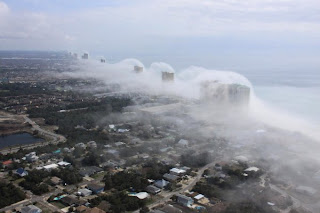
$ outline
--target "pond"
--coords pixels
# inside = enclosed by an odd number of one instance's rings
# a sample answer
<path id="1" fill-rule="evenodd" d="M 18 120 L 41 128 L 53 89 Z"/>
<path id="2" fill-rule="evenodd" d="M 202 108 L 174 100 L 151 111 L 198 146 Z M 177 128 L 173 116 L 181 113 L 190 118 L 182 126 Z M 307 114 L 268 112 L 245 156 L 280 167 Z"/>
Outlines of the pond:
<path id="1" fill-rule="evenodd" d="M 44 139 L 36 137 L 28 133 L 18 133 L 16 134 L 7 135 L 3 136 L 0 136 L 0 148 L 5 148 L 11 146 L 22 145 L 35 143 L 44 141 Z"/>

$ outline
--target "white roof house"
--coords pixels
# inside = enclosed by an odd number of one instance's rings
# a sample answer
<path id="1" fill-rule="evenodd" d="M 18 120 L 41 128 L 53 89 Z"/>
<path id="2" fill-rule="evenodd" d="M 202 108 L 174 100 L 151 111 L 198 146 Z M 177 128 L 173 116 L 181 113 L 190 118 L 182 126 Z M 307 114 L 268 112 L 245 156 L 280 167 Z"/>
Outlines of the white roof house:
<path id="1" fill-rule="evenodd" d="M 248 168 L 243 171 L 248 172 L 254 171 L 255 172 L 256 172 L 260 170 L 259 168 L 255 167 L 250 167 Z"/>
<path id="2" fill-rule="evenodd" d="M 186 173 L 186 171 L 182 169 L 175 168 L 171 168 L 173 169 L 170 169 L 170 173 L 171 173 L 175 175 L 181 175 L 185 173 Z"/>
<path id="3" fill-rule="evenodd" d="M 179 146 L 185 147 L 189 145 L 189 141 L 184 139 L 180 139 L 178 143 L 178 147 Z"/>
<path id="4" fill-rule="evenodd" d="M 203 196 L 205 195 L 199 194 L 195 196 L 194 199 L 199 200 L 205 197 Z"/>
<path id="5" fill-rule="evenodd" d="M 145 199 L 149 197 L 149 194 L 146 192 L 138 192 L 140 193 L 133 194 L 129 194 L 129 196 L 134 196 L 140 199 L 141 200 Z"/>
<path id="6" fill-rule="evenodd" d="M 65 161 L 62 161 L 57 163 L 59 166 L 63 166 L 63 167 L 71 165 L 71 163 Z"/>
<path id="7" fill-rule="evenodd" d="M 78 192 L 80 195 L 86 197 L 84 196 L 88 196 L 92 194 L 92 191 L 86 188 L 82 188 L 84 189 L 80 189 Z"/>
<path id="8" fill-rule="evenodd" d="M 43 169 L 50 171 L 50 170 L 58 168 L 58 165 L 56 164 L 50 164 L 42 167 L 45 168 Z"/>

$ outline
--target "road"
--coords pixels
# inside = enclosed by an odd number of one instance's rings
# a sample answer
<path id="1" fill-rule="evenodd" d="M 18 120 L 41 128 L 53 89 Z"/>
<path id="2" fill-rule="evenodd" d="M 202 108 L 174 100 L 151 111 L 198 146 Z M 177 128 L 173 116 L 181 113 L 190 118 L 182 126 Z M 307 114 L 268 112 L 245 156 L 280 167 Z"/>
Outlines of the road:
<path id="1" fill-rule="evenodd" d="M 210 163 L 206 165 L 200 169 L 198 170 L 197 175 L 192 182 L 188 184 L 188 185 L 177 191 L 171 192 L 166 194 L 166 196 L 155 202 L 147 206 L 150 210 L 151 209 L 159 205 L 163 204 L 169 200 L 172 196 L 182 193 L 188 190 L 190 191 L 196 184 L 201 178 L 205 170 L 215 165 L 217 162 L 213 161 L 215 162 Z M 138 210 L 133 213 L 139 213 L 139 210 Z"/>
<path id="2" fill-rule="evenodd" d="M 0 209 L 0 212 L 6 212 L 4 211 L 12 210 L 18 207 L 21 207 L 29 205 L 35 202 L 38 202 L 45 206 L 53 212 L 62 212 L 60 209 L 47 202 L 47 199 L 52 195 L 62 192 L 60 189 L 57 189 L 53 191 L 40 196 L 34 195 L 32 193 L 30 198 L 29 198 L 13 204 L 4 208 Z"/>
<path id="3" fill-rule="evenodd" d="M 25 122 L 29 123 L 32 127 L 33 129 L 38 131 L 39 133 L 40 134 L 45 136 L 51 138 L 51 140 L 47 142 L 36 143 L 32 144 L 25 145 L 21 145 L 14 147 L 10 147 L 0 150 L 1 153 L 3 154 L 12 153 L 16 152 L 20 150 L 20 148 L 25 149 L 31 149 L 40 146 L 45 146 L 49 144 L 56 144 L 61 143 L 66 141 L 66 139 L 64 136 L 53 133 L 43 129 L 26 115 L 22 115 L 22 116 L 25 120 Z"/>
<path id="4" fill-rule="evenodd" d="M 0 212 L 4 212 L 9 210 L 13 210 L 18 207 L 21 207 L 29 205 L 35 202 L 41 203 L 43 205 L 47 207 L 50 211 L 55 212 L 62 212 L 60 209 L 53 205 L 47 202 L 47 201 L 50 196 L 58 194 L 63 192 L 64 191 L 56 187 L 56 189 L 40 196 L 38 196 L 31 193 L 33 192 L 27 191 L 27 193 L 29 196 L 29 198 L 19 202 L 13 204 L 4 208 L 0 209 Z M 91 183 L 97 183 L 101 182 L 104 176 L 101 176 L 92 181 L 89 181 L 85 180 L 80 183 L 77 184 L 79 185 L 85 185 Z M 65 189 L 70 190 L 76 185 L 67 185 L 65 188 Z M 17 187 L 21 188 L 20 186 L 15 184 Z M 23 188 L 21 189 L 24 191 L 25 191 Z"/>

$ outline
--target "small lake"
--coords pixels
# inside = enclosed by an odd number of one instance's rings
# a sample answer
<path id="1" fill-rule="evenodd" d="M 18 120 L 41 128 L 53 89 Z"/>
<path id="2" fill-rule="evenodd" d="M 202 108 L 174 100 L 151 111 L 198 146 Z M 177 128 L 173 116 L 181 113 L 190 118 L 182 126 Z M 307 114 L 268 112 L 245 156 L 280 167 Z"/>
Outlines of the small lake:
<path id="1" fill-rule="evenodd" d="M 6 135 L 4 136 L 0 136 L 0 148 L 3 148 L 11 146 L 22 145 L 45 141 L 41 138 L 38 138 L 28 133 L 18 133 L 16 134 Z"/>

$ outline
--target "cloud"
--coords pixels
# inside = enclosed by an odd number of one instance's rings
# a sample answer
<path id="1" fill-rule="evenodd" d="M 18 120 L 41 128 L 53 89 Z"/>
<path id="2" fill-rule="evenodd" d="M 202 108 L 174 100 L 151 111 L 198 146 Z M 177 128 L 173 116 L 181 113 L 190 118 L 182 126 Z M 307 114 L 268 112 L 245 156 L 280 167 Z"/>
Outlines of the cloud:
<path id="1" fill-rule="evenodd" d="M 22 12 L 15 10 L 11 11 L 5 3 L 0 3 L 0 14 L 7 14 L 0 21 L 1 33 L 0 37 L 8 39 L 23 39 L 30 46 L 38 46 L 34 39 L 50 40 L 51 44 L 41 45 L 41 47 L 61 47 L 73 49 L 94 49 L 120 51 L 135 49 L 139 52 L 150 51 L 151 47 L 154 53 L 162 48 L 168 51 L 172 45 L 162 41 L 173 42 L 169 39 L 186 38 L 217 37 L 242 37 L 250 41 L 252 37 L 264 39 L 271 35 L 281 35 L 277 38 L 286 41 L 287 38 L 296 35 L 302 35 L 306 41 L 309 36 L 317 37 L 320 33 L 320 18 L 317 9 L 320 5 L 319 1 L 313 0 L 281 0 L 277 1 L 267 0 L 248 0 L 244 1 L 226 0 L 213 1 L 209 0 L 198 1 L 188 0 L 171 1 L 167 0 L 141 0 L 133 2 L 124 0 L 114 5 L 82 7 L 77 9 L 64 9 L 58 12 L 50 10 L 49 6 L 46 10 L 44 5 L 53 5 L 52 2 L 44 1 L 41 12 L 34 12 L 31 7 Z M 76 5 L 80 3 L 76 1 L 72 2 Z M 58 2 L 54 8 L 59 8 Z"/>
<path id="2" fill-rule="evenodd" d="M 9 12 L 9 8 L 6 3 L 0 1 L 0 15 L 7 14 Z"/>

